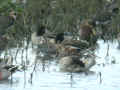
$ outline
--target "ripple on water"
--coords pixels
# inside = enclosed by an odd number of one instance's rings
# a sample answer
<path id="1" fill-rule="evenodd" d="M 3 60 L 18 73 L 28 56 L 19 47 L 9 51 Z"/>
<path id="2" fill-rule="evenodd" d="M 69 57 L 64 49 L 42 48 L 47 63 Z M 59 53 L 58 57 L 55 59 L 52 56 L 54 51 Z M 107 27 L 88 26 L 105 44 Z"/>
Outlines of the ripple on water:
<path id="1" fill-rule="evenodd" d="M 111 64 L 110 61 L 109 61 L 107 65 L 96 65 L 90 70 L 94 72 L 89 72 L 88 74 L 84 73 L 72 73 L 72 75 L 71 77 L 71 73 L 67 73 L 59 72 L 59 70 L 58 66 L 55 65 L 55 63 L 51 63 L 49 67 L 46 67 L 46 71 L 43 72 L 42 69 L 42 65 L 40 65 L 36 68 L 36 72 L 34 72 L 32 80 L 32 84 L 31 81 L 30 74 L 31 74 L 33 67 L 32 67 L 25 72 L 27 73 L 22 72 L 18 72 L 13 75 L 13 84 L 11 84 L 11 82 L 10 78 L 6 81 L 0 81 L 0 90 L 50 90 L 48 89 L 55 90 L 118 90 L 119 87 L 120 89 L 120 77 L 119 79 L 120 73 L 120 59 L 119 61 L 120 55 L 119 56 L 120 51 L 118 50 L 116 50 L 117 44 L 109 44 L 109 58 L 106 59 L 105 57 L 107 52 L 107 44 L 104 44 L 103 41 L 99 41 L 98 43 L 100 43 L 100 47 L 99 50 L 96 51 L 96 54 L 102 58 L 97 58 L 97 62 L 100 63 L 106 63 L 105 60 L 110 60 L 114 57 L 116 61 L 116 64 Z M 33 64 L 34 62 L 35 56 L 31 49 L 30 48 L 29 53 L 30 57 L 27 58 L 32 61 Z M 100 79 L 99 72 L 101 72 L 101 82 L 100 84 Z M 20 57 L 18 54 L 18 58 L 20 61 Z"/>

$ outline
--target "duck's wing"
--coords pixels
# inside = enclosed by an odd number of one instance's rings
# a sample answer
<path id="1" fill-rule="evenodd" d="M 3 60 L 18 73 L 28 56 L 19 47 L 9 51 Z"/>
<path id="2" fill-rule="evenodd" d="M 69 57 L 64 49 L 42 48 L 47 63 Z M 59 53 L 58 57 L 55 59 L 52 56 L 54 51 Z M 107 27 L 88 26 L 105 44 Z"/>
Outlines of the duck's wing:
<path id="1" fill-rule="evenodd" d="M 64 45 L 69 45 L 83 49 L 90 47 L 88 46 L 90 45 L 86 42 L 79 40 L 65 40 L 61 43 Z"/>
<path id="2" fill-rule="evenodd" d="M 47 30 L 46 29 L 46 33 L 44 35 L 45 37 L 50 38 L 55 38 L 57 34 L 53 32 L 51 32 Z"/>
<path id="3" fill-rule="evenodd" d="M 8 71 L 13 73 L 14 72 L 18 70 L 20 68 L 18 66 L 14 65 L 7 65 L 2 68 L 8 70 Z"/>
<path id="4" fill-rule="evenodd" d="M 94 58 L 91 58 L 84 60 L 86 70 L 88 70 L 93 66 L 97 63 L 96 62 Z"/>

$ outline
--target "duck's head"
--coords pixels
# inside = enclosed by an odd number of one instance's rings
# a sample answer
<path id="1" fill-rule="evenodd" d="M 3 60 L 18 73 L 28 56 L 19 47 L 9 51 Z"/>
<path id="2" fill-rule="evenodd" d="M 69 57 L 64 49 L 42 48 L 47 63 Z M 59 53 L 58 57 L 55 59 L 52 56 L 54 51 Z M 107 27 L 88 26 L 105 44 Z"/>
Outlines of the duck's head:
<path id="1" fill-rule="evenodd" d="M 64 33 L 59 33 L 56 35 L 55 42 L 57 43 L 61 43 L 64 39 Z"/>
<path id="2" fill-rule="evenodd" d="M 43 25 L 41 25 L 37 27 L 37 33 L 36 31 L 37 36 L 41 36 L 45 34 L 46 27 Z"/>

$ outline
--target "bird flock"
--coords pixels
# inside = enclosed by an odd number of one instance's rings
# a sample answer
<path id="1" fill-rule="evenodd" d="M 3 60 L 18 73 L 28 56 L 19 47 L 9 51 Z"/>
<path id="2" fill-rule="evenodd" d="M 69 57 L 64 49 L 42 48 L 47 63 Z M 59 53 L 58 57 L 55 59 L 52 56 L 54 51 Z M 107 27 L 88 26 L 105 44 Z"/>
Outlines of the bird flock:
<path id="1" fill-rule="evenodd" d="M 39 27 L 36 31 L 32 33 L 31 37 L 32 43 L 38 49 L 35 49 L 37 53 L 36 52 L 37 60 L 43 60 L 41 61 L 57 59 L 59 61 L 57 61 L 60 67 L 60 71 L 67 72 L 84 72 L 89 71 L 90 68 L 95 65 L 96 61 L 95 62 L 95 57 L 96 57 L 94 53 L 95 47 L 95 46 L 97 39 L 95 40 L 95 34 L 94 34 L 92 25 L 87 24 L 89 23 L 85 23 L 81 25 L 80 24 L 80 28 L 78 32 L 78 34 L 80 35 L 76 36 L 77 38 L 74 37 L 71 32 L 69 32 L 53 33 L 48 31 L 45 26 L 43 26 Z M 94 43 L 91 41 L 96 40 L 94 42 Z M 47 57 L 49 58 L 44 58 Z M 41 54 L 42 52 L 42 56 Z"/>

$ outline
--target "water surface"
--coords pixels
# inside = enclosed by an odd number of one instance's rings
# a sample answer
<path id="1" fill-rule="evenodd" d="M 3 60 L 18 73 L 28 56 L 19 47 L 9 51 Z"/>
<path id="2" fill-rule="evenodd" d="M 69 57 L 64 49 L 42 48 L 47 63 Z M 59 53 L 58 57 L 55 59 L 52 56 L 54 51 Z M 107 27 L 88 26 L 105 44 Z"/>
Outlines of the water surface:
<path id="1" fill-rule="evenodd" d="M 103 41 L 99 41 L 99 48 L 100 49 L 96 50 L 96 55 L 99 56 L 95 59 L 97 60 L 97 64 L 92 68 L 91 67 L 91 72 L 87 74 L 83 73 L 67 73 L 59 72 L 59 68 L 58 65 L 55 64 L 55 62 L 49 63 L 46 67 L 44 73 L 42 70 L 42 64 L 39 64 L 33 74 L 33 77 L 31 81 L 31 76 L 30 76 L 33 70 L 33 66 L 32 65 L 34 62 L 35 57 L 35 53 L 31 50 L 33 49 L 29 49 L 29 55 L 28 59 L 31 63 L 30 62 L 31 66 L 29 66 L 29 69 L 24 72 L 17 72 L 12 76 L 12 80 L 11 81 L 11 76 L 8 80 L 4 81 L 0 81 L 0 90 L 51 90 L 49 89 L 54 90 L 118 90 L 120 87 L 120 77 L 119 79 L 120 73 L 120 59 L 119 61 L 120 56 L 120 54 L 119 56 L 120 51 L 116 49 L 118 44 L 115 41 L 113 44 L 109 43 L 104 43 Z M 21 63 L 21 57 L 20 53 L 22 52 L 19 52 L 18 59 L 18 63 Z M 108 49 L 108 45 L 109 47 L 109 52 L 107 55 Z M 112 63 L 112 61 L 115 61 L 115 63 Z M 101 73 L 101 77 L 100 79 L 100 75 Z M 24 56 L 23 61 L 25 58 Z"/>

